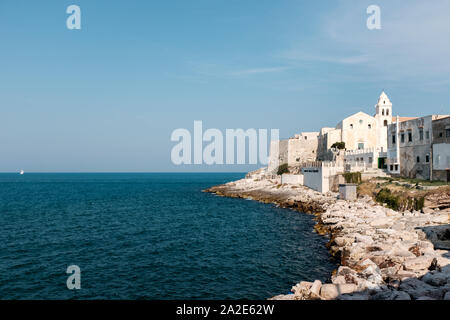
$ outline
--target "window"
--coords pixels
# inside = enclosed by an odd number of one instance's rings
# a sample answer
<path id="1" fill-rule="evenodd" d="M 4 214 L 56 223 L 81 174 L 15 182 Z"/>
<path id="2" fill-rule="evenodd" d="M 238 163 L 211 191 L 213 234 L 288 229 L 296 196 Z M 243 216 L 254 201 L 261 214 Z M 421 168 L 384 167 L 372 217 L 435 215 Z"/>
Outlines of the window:
<path id="1" fill-rule="evenodd" d="M 392 144 L 395 144 L 396 142 L 396 135 L 392 135 Z"/>
<path id="2" fill-rule="evenodd" d="M 446 134 L 446 137 L 449 138 L 450 136 L 450 128 L 445 130 Z"/>
<path id="3" fill-rule="evenodd" d="M 426 136 L 427 141 L 429 138 L 429 131 L 427 131 L 425 132 Z"/>
<path id="4" fill-rule="evenodd" d="M 410 130 L 408 133 L 408 142 L 412 142 L 412 133 Z"/>
<path id="5" fill-rule="evenodd" d="M 359 150 L 363 150 L 364 148 L 364 143 L 358 143 L 358 148 Z"/>
<path id="6" fill-rule="evenodd" d="M 390 171 L 393 171 L 393 165 L 390 165 Z"/>
<path id="7" fill-rule="evenodd" d="M 398 171 L 398 164 L 396 164 L 395 167 L 395 171 Z"/>
<path id="8" fill-rule="evenodd" d="M 385 113 L 384 109 L 382 109 L 382 110 L 382 114 L 384 117 Z"/>
<path id="9" fill-rule="evenodd" d="M 384 126 L 388 127 L 386 126 L 388 126 L 388 121 L 386 120 L 384 120 Z"/>
<path id="10" fill-rule="evenodd" d="M 350 124 L 350 128 L 353 129 L 353 124 Z"/>
<path id="11" fill-rule="evenodd" d="M 420 128 L 419 131 L 419 138 L 422 142 L 424 137 L 423 133 L 424 133 L 422 128 Z"/>
<path id="12" fill-rule="evenodd" d="M 405 141 L 405 135 L 403 132 L 401 135 L 401 142 L 404 143 Z"/>
<path id="13" fill-rule="evenodd" d="M 306 139 L 304 140 L 307 140 L 307 136 L 303 137 Z"/>
<path id="14" fill-rule="evenodd" d="M 363 120 L 359 120 L 359 124 L 362 124 L 363 122 Z"/>
<path id="15" fill-rule="evenodd" d="M 373 158 L 371 157 L 369 157 L 369 163 L 371 164 L 373 162 Z"/>
<path id="16" fill-rule="evenodd" d="M 389 109 L 386 110 L 386 115 L 389 116 Z"/>
<path id="17" fill-rule="evenodd" d="M 427 153 L 425 162 L 428 163 L 429 163 L 429 156 Z"/>
<path id="18" fill-rule="evenodd" d="M 417 163 L 420 163 L 420 157 L 418 155 L 416 159 Z"/>
<path id="19" fill-rule="evenodd" d="M 372 127 L 372 125 L 370 124 L 368 124 L 368 129 L 371 129 Z"/>
<path id="20" fill-rule="evenodd" d="M 443 133 L 441 131 L 439 134 L 440 139 L 441 138 L 443 137 Z"/>

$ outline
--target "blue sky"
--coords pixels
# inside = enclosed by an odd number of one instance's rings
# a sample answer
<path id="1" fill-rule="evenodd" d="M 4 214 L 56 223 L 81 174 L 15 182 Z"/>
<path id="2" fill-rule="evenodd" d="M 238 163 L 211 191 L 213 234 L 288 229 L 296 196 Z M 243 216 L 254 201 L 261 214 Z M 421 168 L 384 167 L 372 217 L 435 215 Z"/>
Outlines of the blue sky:
<path id="1" fill-rule="evenodd" d="M 450 41 L 449 1 L 341 1 L 243 0 L 147 1 L 39 1 L 1 0 L 0 9 L 0 172 L 25 171 L 61 172 L 138 171 L 244 171 L 255 166 L 176 166 L 171 163 L 170 152 L 175 143 L 170 141 L 171 132 L 177 128 L 193 129 L 193 120 L 202 120 L 205 128 L 279 128 L 281 137 L 285 138 L 301 131 L 315 131 L 324 126 L 333 126 L 343 117 L 361 110 L 372 114 L 380 91 L 384 88 L 393 103 L 394 113 L 404 116 L 450 113 Z M 370 31 L 366 26 L 366 9 L 371 3 L 381 6 L 382 29 Z M 68 30 L 66 8 L 73 3 L 81 7 L 81 30 Z"/>

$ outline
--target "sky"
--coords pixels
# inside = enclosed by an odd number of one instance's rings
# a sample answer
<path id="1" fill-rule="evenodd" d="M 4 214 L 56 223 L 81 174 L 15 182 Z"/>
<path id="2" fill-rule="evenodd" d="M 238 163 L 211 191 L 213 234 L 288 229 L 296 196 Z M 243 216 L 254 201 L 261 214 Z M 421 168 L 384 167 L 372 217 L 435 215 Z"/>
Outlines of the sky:
<path id="1" fill-rule="evenodd" d="M 202 120 L 204 129 L 280 129 L 280 138 L 287 138 L 302 131 L 318 131 L 322 126 L 334 127 L 341 119 L 358 111 L 374 114 L 378 96 L 384 89 L 393 104 L 393 114 L 404 116 L 418 116 L 450 113 L 450 19 L 450 0 L 423 1 L 381 0 L 362 1 L 226 0 L 105 1 L 57 0 L 40 1 L 0 0 L 0 172 L 95 172 L 237 171 L 251 170 L 259 165 L 173 165 L 170 152 L 177 143 L 170 140 L 173 130 L 185 128 L 193 132 L 194 120 Z M 368 6 L 374 4 L 381 8 L 381 30 L 368 30 L 366 23 Z M 81 10 L 81 30 L 69 30 L 66 26 L 68 5 L 78 5 Z"/>

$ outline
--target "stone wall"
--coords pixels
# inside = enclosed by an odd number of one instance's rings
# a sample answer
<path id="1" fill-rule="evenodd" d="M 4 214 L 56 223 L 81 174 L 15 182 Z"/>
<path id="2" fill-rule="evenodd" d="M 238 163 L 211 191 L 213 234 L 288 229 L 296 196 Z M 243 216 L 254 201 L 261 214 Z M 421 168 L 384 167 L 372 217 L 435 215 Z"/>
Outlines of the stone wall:
<path id="1" fill-rule="evenodd" d="M 293 138 L 272 142 L 270 147 L 269 166 L 268 164 L 269 172 L 273 172 L 277 169 L 279 165 L 287 163 L 291 167 L 297 166 L 304 162 L 315 161 L 317 156 L 318 140 L 317 138 L 318 134 L 317 132 L 310 132 L 297 135 Z M 278 153 L 276 152 L 277 148 L 277 142 L 278 144 Z"/>
<path id="2" fill-rule="evenodd" d="M 304 177 L 303 175 L 291 174 L 283 174 L 281 177 L 281 184 L 304 185 Z"/>
<path id="3" fill-rule="evenodd" d="M 336 190 L 338 185 L 339 181 L 338 175 L 344 171 L 344 167 L 337 166 L 333 163 L 329 163 L 325 162 L 320 164 L 316 166 L 311 166 L 302 168 L 302 172 L 304 176 L 304 185 L 312 189 L 322 193 L 326 193 L 333 190 Z"/>

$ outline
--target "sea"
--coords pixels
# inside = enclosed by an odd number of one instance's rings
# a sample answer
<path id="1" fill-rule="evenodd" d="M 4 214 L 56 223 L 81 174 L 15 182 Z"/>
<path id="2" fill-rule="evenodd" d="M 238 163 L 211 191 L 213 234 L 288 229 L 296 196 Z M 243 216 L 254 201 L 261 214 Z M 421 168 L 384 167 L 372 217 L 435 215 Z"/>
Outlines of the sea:
<path id="1" fill-rule="evenodd" d="M 314 216 L 249 200 L 221 197 L 201 191 L 208 187 L 243 178 L 245 173 L 27 173 L 23 174 L 5 173 L 0 175 L 0 299 L 266 299 L 275 295 L 289 293 L 291 287 L 300 281 L 327 280 L 337 265 L 325 247 L 326 238 L 313 232 Z M 79 289 L 73 288 L 73 277 L 69 266 L 78 266 Z"/>

